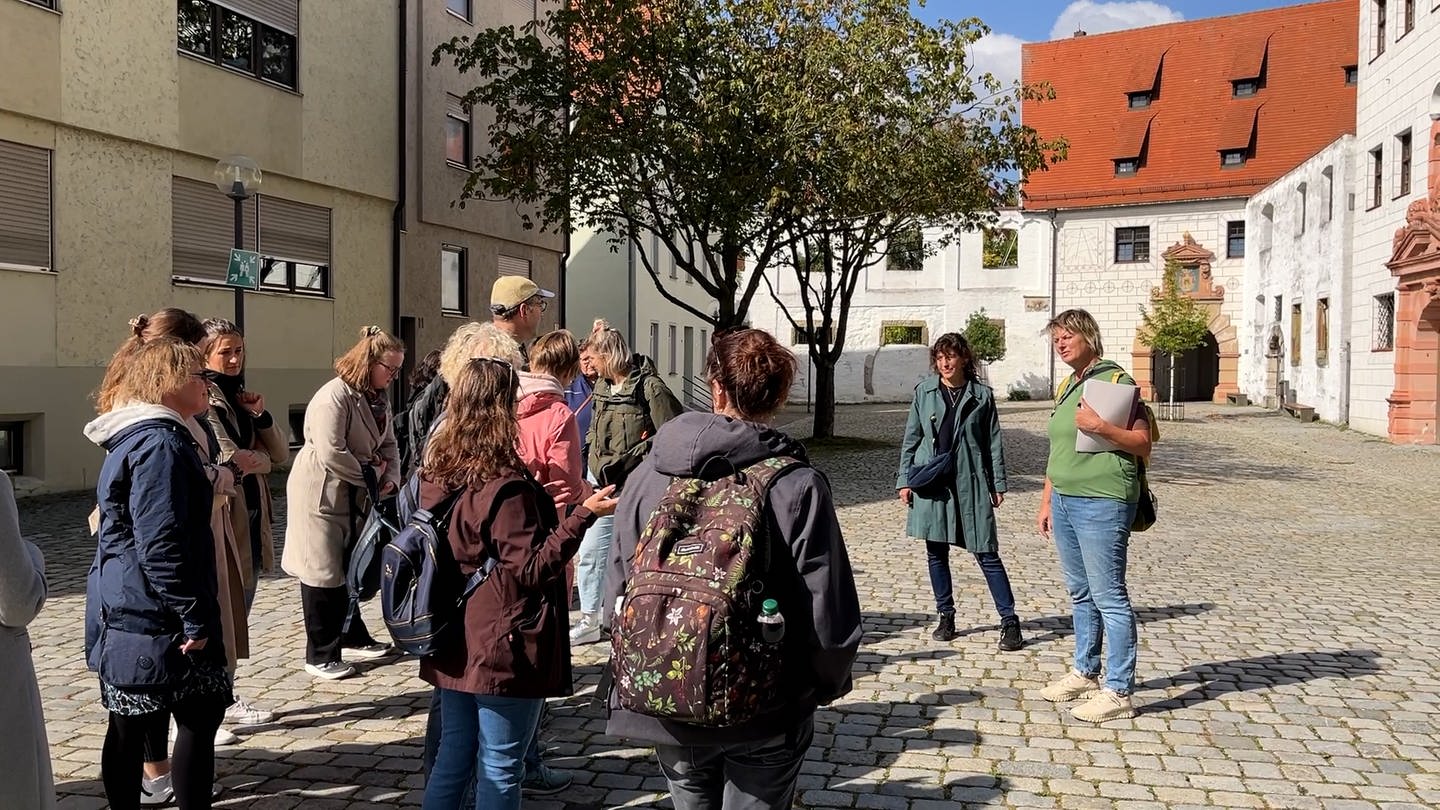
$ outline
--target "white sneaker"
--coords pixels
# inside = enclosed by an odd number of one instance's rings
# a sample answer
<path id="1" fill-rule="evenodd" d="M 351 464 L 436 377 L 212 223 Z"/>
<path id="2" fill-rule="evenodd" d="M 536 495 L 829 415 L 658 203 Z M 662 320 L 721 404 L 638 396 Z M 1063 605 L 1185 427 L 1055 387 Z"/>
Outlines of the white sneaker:
<path id="1" fill-rule="evenodd" d="M 1066 702 L 1091 696 L 1100 688 L 1097 678 L 1087 676 L 1073 669 L 1062 678 L 1044 687 L 1039 694 L 1045 700 L 1051 702 Z"/>
<path id="2" fill-rule="evenodd" d="M 276 718 L 273 712 L 257 708 L 243 698 L 238 698 L 226 711 L 224 717 L 234 727 L 241 728 L 268 723 Z"/>
<path id="3" fill-rule="evenodd" d="M 159 806 L 167 804 L 173 800 L 174 795 L 171 775 L 167 773 L 152 780 L 142 775 L 140 802 L 141 806 Z"/>
<path id="4" fill-rule="evenodd" d="M 240 737 L 223 727 L 218 727 L 215 735 L 214 742 L 215 746 L 226 746 L 236 744 L 240 742 Z"/>
<path id="5" fill-rule="evenodd" d="M 372 660 L 388 656 L 393 653 L 393 648 L 387 644 L 377 642 L 372 644 L 358 647 L 342 647 L 342 651 L 348 658 L 362 660 Z"/>
<path id="6" fill-rule="evenodd" d="M 574 626 L 570 632 L 571 643 L 577 645 L 583 645 L 596 643 L 600 640 L 601 630 L 599 615 L 595 613 L 582 613 L 580 621 Z"/>
<path id="7" fill-rule="evenodd" d="M 305 671 L 317 678 L 327 680 L 337 680 L 347 678 L 356 674 L 355 668 L 342 660 L 321 665 L 305 664 Z"/>

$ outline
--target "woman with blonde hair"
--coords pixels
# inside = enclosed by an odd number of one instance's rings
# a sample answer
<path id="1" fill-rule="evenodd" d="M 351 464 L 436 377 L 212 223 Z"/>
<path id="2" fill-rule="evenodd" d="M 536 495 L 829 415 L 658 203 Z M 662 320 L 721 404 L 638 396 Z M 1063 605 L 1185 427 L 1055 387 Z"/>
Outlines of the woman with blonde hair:
<path id="1" fill-rule="evenodd" d="M 573 687 L 569 646 L 564 635 L 564 565 L 577 550 L 583 530 L 599 516 L 612 514 L 615 504 L 608 489 L 594 493 L 562 518 L 517 453 L 518 427 L 514 417 L 519 378 L 511 362 L 480 357 L 466 363 L 452 381 L 447 417 L 434 436 L 420 472 L 420 506 L 448 512 L 447 539 L 458 574 L 467 578 L 484 566 L 491 572 L 464 604 L 462 630 L 445 637 L 440 649 L 421 660 L 421 677 L 440 690 L 442 728 L 437 758 L 424 789 L 423 810 L 458 810 L 469 786 L 475 786 L 475 808 L 514 810 L 520 807 L 524 758 L 545 698 L 570 694 Z"/>
<path id="2" fill-rule="evenodd" d="M 320 388 L 308 404 L 304 420 L 304 444 L 296 456 L 287 483 L 287 531 L 281 567 L 299 580 L 307 639 L 305 671 L 319 679 L 334 680 L 355 675 L 354 667 L 342 660 L 342 647 L 352 658 L 371 659 L 387 656 L 391 648 L 372 639 L 357 611 L 351 611 L 346 585 L 346 556 L 368 506 L 366 470 L 377 480 L 381 497 L 397 491 L 401 478 L 400 460 L 386 390 L 403 367 L 405 344 L 375 326 L 362 328 L 360 340 L 335 362 L 336 378 Z"/>
<path id="3" fill-rule="evenodd" d="M 1108 423 L 1084 400 L 1084 384 L 1092 379 L 1132 386 L 1136 383 L 1118 364 L 1103 358 L 1104 349 L 1099 326 L 1087 310 L 1071 309 L 1058 314 L 1047 326 L 1056 355 L 1074 371 L 1060 384 L 1048 429 L 1050 448 L 1037 527 L 1047 538 L 1053 534 L 1063 577 L 1072 600 L 1075 649 L 1072 670 L 1040 691 L 1041 697 L 1054 703 L 1090 698 L 1070 711 L 1078 720 L 1097 723 L 1134 716 L 1132 697 L 1138 642 L 1135 618 L 1126 582 L 1128 545 L 1140 495 L 1139 470 L 1151 451 L 1152 436 L 1146 410 L 1138 395 L 1125 425 Z M 1079 432 L 1104 439 L 1117 450 L 1081 453 L 1076 447 Z M 1102 642 L 1108 642 L 1103 685 L 1100 679 Z"/>
<path id="4" fill-rule="evenodd" d="M 468 322 L 460 326 L 453 332 L 440 352 L 436 375 L 411 407 L 406 420 L 406 428 L 409 432 L 405 472 L 406 478 L 422 463 L 429 436 L 436 430 L 443 415 L 450 386 L 455 377 L 468 361 L 477 357 L 491 357 L 505 360 L 519 367 L 522 361 L 519 344 L 509 335 L 491 323 Z"/>
<path id="5" fill-rule="evenodd" d="M 608 327 L 591 335 L 590 346 L 598 376 L 594 393 L 594 411 L 588 434 L 590 480 L 598 484 L 622 487 L 626 476 L 638 466 L 648 452 L 655 433 L 666 422 L 684 410 L 657 372 L 652 359 L 631 351 L 620 331 Z M 581 617 L 570 633 L 573 643 L 584 644 L 598 642 L 612 606 L 602 604 L 602 593 L 613 525 L 612 519 L 601 519 L 587 535 L 577 558 L 576 568 Z"/>
<path id="6" fill-rule="evenodd" d="M 88 665 L 100 675 L 101 703 L 109 712 L 109 725 L 102 754 L 102 779 L 111 808 L 129 810 L 141 807 L 142 767 L 148 742 L 173 714 L 178 730 L 170 779 L 181 810 L 211 807 L 215 734 L 232 696 L 211 533 L 213 489 L 187 421 L 209 409 L 201 352 L 191 344 L 164 336 L 137 344 L 124 357 L 125 373 L 108 379 L 101 399 L 108 407 L 84 429 L 87 437 L 107 451 L 96 492 L 99 505 L 97 552 L 87 587 L 85 647 Z"/>

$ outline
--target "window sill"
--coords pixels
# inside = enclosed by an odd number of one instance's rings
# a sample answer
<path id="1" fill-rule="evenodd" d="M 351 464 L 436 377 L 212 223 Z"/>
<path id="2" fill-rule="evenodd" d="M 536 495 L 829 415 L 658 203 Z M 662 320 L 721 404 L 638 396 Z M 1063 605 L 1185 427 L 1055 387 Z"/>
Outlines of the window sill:
<path id="1" fill-rule="evenodd" d="M 61 13 L 59 9 L 50 7 L 37 2 L 31 2 L 28 0 L 21 0 L 25 5 L 57 16 L 61 16 Z"/>
<path id="2" fill-rule="evenodd" d="M 1394 350 L 1393 347 L 1383 347 L 1381 348 L 1372 348 L 1371 351 L 1373 353 L 1393 353 Z"/>
<path id="3" fill-rule="evenodd" d="M 177 47 L 177 53 L 181 56 L 203 65 L 219 69 L 230 75 L 246 79 L 294 96 L 303 98 L 303 94 L 296 89 L 276 82 L 261 78 L 252 73 L 243 71 L 227 66 L 205 57 Z"/>
<path id="4" fill-rule="evenodd" d="M 1382 203 L 1375 203 L 1364 209 L 1367 213 L 1378 209 L 1382 207 Z"/>
<path id="5" fill-rule="evenodd" d="M 57 271 L 51 268 L 36 266 L 0 263 L 0 270 L 21 273 L 36 274 L 52 276 L 58 275 Z"/>
<path id="6" fill-rule="evenodd" d="M 309 300 L 335 301 L 333 297 L 329 292 L 316 291 L 312 292 L 293 291 L 268 287 L 262 287 L 258 289 L 244 288 L 247 293 L 254 295 L 262 295 Z M 172 286 L 221 291 L 232 291 L 236 288 L 225 283 L 171 276 Z"/>
<path id="7" fill-rule="evenodd" d="M 455 12 L 447 7 L 446 10 L 446 14 L 451 17 L 473 27 L 474 23 L 473 20 L 467 18 Z"/>
<path id="8" fill-rule="evenodd" d="M 1412 195 L 1412 191 L 1408 189 L 1398 193 L 1393 197 L 1391 201 L 1397 201 L 1402 200 Z"/>
<path id="9" fill-rule="evenodd" d="M 447 158 L 446 162 L 449 167 L 471 173 L 472 169 L 464 164 Z"/>
<path id="10" fill-rule="evenodd" d="M 470 317 L 465 313 L 460 311 L 450 310 L 441 310 L 441 317 L 446 318 L 467 319 Z"/>

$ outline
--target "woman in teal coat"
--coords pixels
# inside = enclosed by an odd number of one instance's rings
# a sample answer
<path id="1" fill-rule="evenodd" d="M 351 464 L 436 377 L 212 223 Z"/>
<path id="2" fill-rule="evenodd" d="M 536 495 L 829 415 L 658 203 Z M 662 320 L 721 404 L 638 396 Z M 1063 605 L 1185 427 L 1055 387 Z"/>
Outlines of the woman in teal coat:
<path id="1" fill-rule="evenodd" d="M 997 526 L 994 511 L 1002 505 L 1007 488 L 1002 436 L 992 391 L 978 380 L 975 358 L 963 335 L 947 332 L 930 349 L 931 369 L 936 373 L 916 386 L 903 440 L 896 486 L 901 500 L 908 506 L 907 535 L 926 542 L 929 573 L 940 622 L 931 637 L 942 642 L 955 638 L 953 585 L 949 564 L 950 546 L 961 546 L 973 554 L 982 571 L 1001 620 L 1000 650 L 1018 650 L 1024 646 L 1009 578 L 998 552 Z"/>

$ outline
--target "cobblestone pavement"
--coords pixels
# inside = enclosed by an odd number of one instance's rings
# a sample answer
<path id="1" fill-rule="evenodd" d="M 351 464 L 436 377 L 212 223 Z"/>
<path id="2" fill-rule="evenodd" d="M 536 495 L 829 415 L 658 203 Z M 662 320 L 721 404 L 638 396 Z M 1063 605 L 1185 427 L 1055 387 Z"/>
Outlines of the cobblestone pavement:
<path id="1" fill-rule="evenodd" d="M 1004 405 L 1011 494 L 1001 511 L 1002 544 L 1030 644 L 1018 654 L 996 651 L 996 621 L 978 570 L 956 557 L 959 639 L 945 645 L 929 639 L 932 605 L 921 547 L 903 537 L 904 510 L 893 495 L 894 445 L 906 413 L 901 405 L 842 408 L 840 433 L 872 440 L 833 444 L 814 453 L 834 484 L 866 614 L 866 634 L 852 694 L 821 712 L 799 799 L 806 808 L 1117 807 L 1419 808 L 1440 806 L 1440 549 L 1435 541 L 1440 455 L 1249 409 L 1192 407 L 1186 424 L 1167 425 L 1152 471 L 1162 522 L 1131 545 L 1131 585 L 1140 620 L 1138 718 L 1097 727 L 1081 724 L 1035 695 L 1038 687 L 1066 670 L 1073 642 L 1054 550 L 1032 527 L 1043 470 L 1045 402 Z M 255 614 L 258 655 L 241 666 L 238 691 L 281 715 L 218 754 L 223 806 L 255 810 L 411 806 L 420 800 L 419 754 L 428 694 L 413 660 L 384 662 L 347 681 L 317 684 L 300 671 L 303 648 L 298 590 L 292 580 L 264 580 Z M 97 766 L 104 728 L 95 681 L 80 659 L 83 575 L 92 547 L 82 530 L 88 499 L 29 500 L 23 507 L 23 525 L 50 557 L 53 593 L 33 632 L 57 776 L 66 807 L 102 807 Z M 546 733 L 552 763 L 575 773 L 576 786 L 557 797 L 527 801 L 527 808 L 669 807 L 650 752 L 606 738 L 600 714 L 588 705 L 601 649 L 589 646 L 576 655 L 580 696 L 554 703 Z"/>

